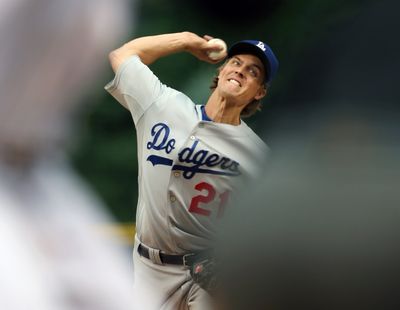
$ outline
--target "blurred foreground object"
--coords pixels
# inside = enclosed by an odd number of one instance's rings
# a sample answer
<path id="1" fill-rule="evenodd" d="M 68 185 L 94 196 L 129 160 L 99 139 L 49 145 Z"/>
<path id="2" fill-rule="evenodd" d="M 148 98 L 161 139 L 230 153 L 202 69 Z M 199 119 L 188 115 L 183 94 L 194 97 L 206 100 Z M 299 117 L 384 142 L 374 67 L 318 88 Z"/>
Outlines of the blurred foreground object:
<path id="1" fill-rule="evenodd" d="M 300 154 L 293 145 L 277 150 L 279 158 L 266 172 L 264 183 L 253 185 L 237 204 L 231 216 L 221 228 L 220 240 L 223 284 L 228 307 L 220 309 L 320 309 L 344 310 L 349 309 L 400 309 L 399 285 L 400 269 L 398 263 L 400 259 L 400 166 L 398 160 L 400 153 L 398 148 L 368 143 L 357 147 L 335 143 L 334 149 L 322 147 Z M 244 217 L 243 208 L 249 212 Z"/>
<path id="2" fill-rule="evenodd" d="M 336 32 L 332 31 L 327 41 L 319 43 L 310 60 L 303 65 L 291 90 L 289 100 L 292 110 L 276 133 L 272 151 L 273 163 L 265 169 L 264 181 L 250 186 L 220 229 L 219 239 L 222 280 L 221 309 L 269 309 L 280 310 L 305 309 L 309 310 L 400 309 L 399 285 L 400 235 L 400 120 L 399 92 L 395 83 L 400 62 L 400 42 L 393 39 L 400 22 L 396 17 L 400 4 L 392 0 L 371 1 L 362 6 L 356 17 Z M 297 103 L 301 103 L 308 108 L 300 111 Z M 290 124 L 294 130 L 290 133 L 286 124 Z"/>
<path id="3" fill-rule="evenodd" d="M 99 73 L 104 72 L 108 51 L 123 37 L 129 10 L 127 0 L 112 1 L 108 0 L 73 0 L 69 1 L 59 0 L 22 0 L 16 1 L 4 0 L 0 7 L 1 24 L 0 37 L 0 92 L 1 96 L 0 115 L 0 144 L 2 149 L 9 145 L 15 150 L 37 153 L 45 152 L 50 148 L 58 149 L 73 126 L 72 119 L 74 111 L 82 96 L 88 91 L 88 87 L 93 87 Z"/>
<path id="4" fill-rule="evenodd" d="M 73 128 L 74 112 L 80 100 L 102 71 L 107 54 L 123 36 L 127 21 L 132 25 L 132 19 L 128 14 L 132 8 L 126 0 L 111 1 L 105 0 L 73 0 L 69 1 L 53 0 L 7 0 L 0 3 L 0 226 L 0 252 L 2 256 L 0 266 L 0 309 L 15 310 L 35 309 L 42 310 L 111 310 L 132 308 L 133 302 L 131 295 L 132 281 L 129 253 L 120 241 L 100 234 L 100 226 L 113 221 L 102 202 L 80 178 L 69 164 L 64 151 Z"/>

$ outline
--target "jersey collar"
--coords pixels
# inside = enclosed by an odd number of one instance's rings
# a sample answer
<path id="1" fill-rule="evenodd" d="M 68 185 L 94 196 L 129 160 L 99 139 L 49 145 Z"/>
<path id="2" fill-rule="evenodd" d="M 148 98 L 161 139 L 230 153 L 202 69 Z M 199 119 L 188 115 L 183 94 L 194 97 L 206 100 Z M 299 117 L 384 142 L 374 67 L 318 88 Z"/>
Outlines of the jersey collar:
<path id="1" fill-rule="evenodd" d="M 205 106 L 203 105 L 201 106 L 202 120 L 205 121 L 212 121 L 212 119 L 210 119 L 207 115 L 205 110 Z"/>

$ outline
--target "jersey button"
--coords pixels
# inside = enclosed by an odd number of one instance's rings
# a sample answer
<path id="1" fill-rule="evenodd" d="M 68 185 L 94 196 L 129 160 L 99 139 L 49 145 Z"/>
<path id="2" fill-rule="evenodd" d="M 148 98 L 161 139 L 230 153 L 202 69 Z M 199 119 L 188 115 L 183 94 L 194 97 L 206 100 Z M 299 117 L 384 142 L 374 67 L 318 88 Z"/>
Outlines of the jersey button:
<path id="1" fill-rule="evenodd" d="M 192 135 L 193 136 L 190 136 L 191 141 L 192 140 L 195 140 L 196 138 L 196 137 Z"/>
<path id="2" fill-rule="evenodd" d="M 170 201 L 173 202 L 177 201 L 176 200 L 176 197 L 173 195 L 170 196 Z"/>
<path id="3" fill-rule="evenodd" d="M 179 171 L 175 171 L 174 174 L 175 177 L 180 177 L 181 173 Z"/>

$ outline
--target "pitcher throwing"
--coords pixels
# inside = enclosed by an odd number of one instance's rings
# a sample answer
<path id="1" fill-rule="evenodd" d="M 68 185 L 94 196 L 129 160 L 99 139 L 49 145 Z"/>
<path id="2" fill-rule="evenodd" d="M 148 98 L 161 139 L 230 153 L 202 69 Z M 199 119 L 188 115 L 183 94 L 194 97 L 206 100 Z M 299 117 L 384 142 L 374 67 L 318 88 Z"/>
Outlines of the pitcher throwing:
<path id="1" fill-rule="evenodd" d="M 213 38 L 209 36 L 202 37 L 190 32 L 182 32 L 137 38 L 110 53 L 110 62 L 116 76 L 105 88 L 115 99 L 131 112 L 137 134 L 139 170 L 139 199 L 137 209 L 134 254 L 134 291 L 137 309 L 212 309 L 212 296 L 209 292 L 215 281 L 204 280 L 203 273 L 208 274 L 207 268 L 212 264 L 212 258 L 208 253 L 217 223 L 229 209 L 228 205 L 232 198 L 249 178 L 256 177 L 266 157 L 267 146 L 245 123 L 241 118 L 255 113 L 260 107 L 260 101 L 267 93 L 268 88 L 278 69 L 278 61 L 268 45 L 260 41 L 247 40 L 236 43 L 228 49 L 227 59 L 219 69 L 213 81 L 212 92 L 205 106 L 196 104 L 184 94 L 163 84 L 153 73 L 148 66 L 160 58 L 178 52 L 189 52 L 200 60 L 214 64 L 225 58 L 216 60 L 209 57 L 211 51 L 220 51 L 221 45 L 207 43 Z"/>

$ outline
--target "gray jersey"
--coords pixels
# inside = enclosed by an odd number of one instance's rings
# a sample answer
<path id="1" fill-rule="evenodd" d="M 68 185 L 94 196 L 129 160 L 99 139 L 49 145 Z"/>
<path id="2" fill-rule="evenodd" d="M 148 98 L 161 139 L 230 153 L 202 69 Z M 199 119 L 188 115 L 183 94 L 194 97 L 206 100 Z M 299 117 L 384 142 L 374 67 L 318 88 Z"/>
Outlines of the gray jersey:
<path id="1" fill-rule="evenodd" d="M 123 106 L 130 110 L 136 127 L 138 148 L 139 173 L 139 198 L 137 210 L 136 225 L 137 237 L 146 245 L 166 252 L 179 254 L 203 249 L 208 246 L 219 220 L 223 217 L 227 205 L 232 198 L 242 187 L 246 179 L 256 176 L 266 156 L 267 148 L 263 141 L 242 121 L 240 125 L 236 126 L 208 121 L 204 121 L 200 104 L 196 105 L 184 94 L 161 83 L 148 67 L 141 62 L 139 56 L 132 56 L 120 66 L 113 81 L 105 87 Z"/>

